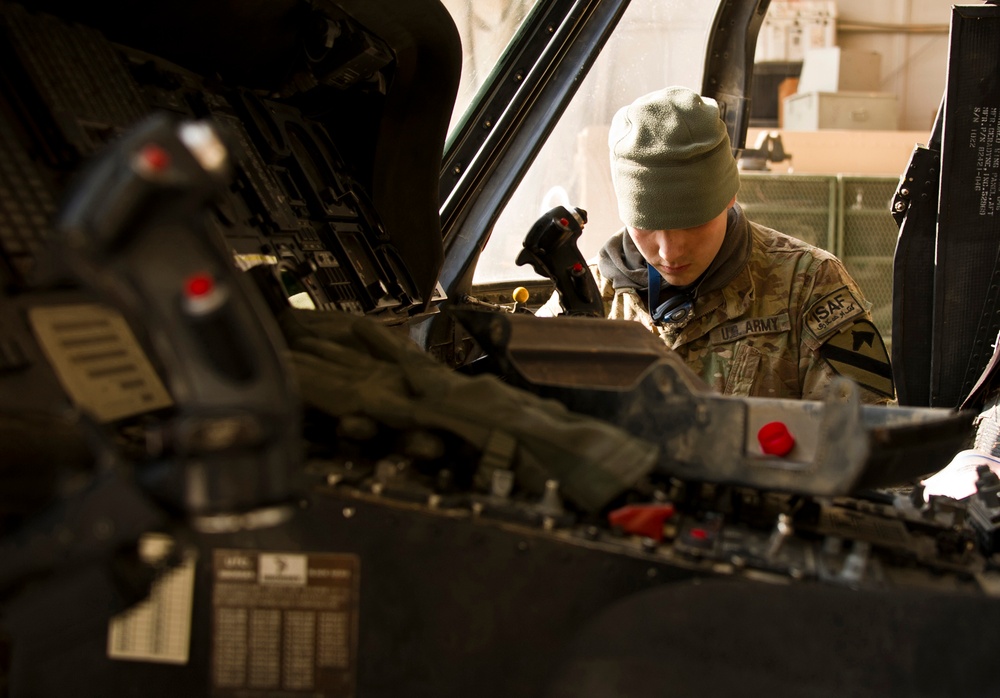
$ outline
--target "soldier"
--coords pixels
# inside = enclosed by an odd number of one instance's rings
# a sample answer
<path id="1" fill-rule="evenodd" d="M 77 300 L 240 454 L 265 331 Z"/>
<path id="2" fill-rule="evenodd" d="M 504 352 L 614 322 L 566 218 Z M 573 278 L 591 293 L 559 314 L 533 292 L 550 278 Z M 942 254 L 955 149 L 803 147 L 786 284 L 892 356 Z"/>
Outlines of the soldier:
<path id="1" fill-rule="evenodd" d="M 671 87 L 645 95 L 616 113 L 609 132 L 610 161 L 620 217 L 626 225 L 603 246 L 594 272 L 610 318 L 639 321 L 654 332 L 712 387 L 723 394 L 777 398 L 822 399 L 829 384 L 839 373 L 859 383 L 864 403 L 887 404 L 895 398 L 888 354 L 869 313 L 871 306 L 835 255 L 748 220 L 735 198 L 741 183 L 727 131 L 716 102 L 683 87 Z"/>

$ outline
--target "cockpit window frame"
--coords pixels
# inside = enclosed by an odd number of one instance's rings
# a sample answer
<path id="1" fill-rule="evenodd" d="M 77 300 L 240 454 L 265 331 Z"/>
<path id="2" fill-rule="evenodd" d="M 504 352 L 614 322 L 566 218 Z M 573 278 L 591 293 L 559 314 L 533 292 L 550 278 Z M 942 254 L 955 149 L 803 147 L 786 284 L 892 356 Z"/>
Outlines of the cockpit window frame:
<path id="1" fill-rule="evenodd" d="M 472 287 L 472 279 L 480 253 L 500 215 L 625 12 L 631 0 L 537 0 L 465 113 L 449 135 L 442 163 L 439 184 L 441 228 L 445 260 L 438 280 L 449 303 L 460 303 Z M 706 46 L 703 93 L 720 101 L 735 151 L 745 145 L 754 52 L 757 36 L 770 0 L 720 0 Z"/>
<path id="2" fill-rule="evenodd" d="M 586 73 L 629 4 L 629 0 L 540 0 L 525 22 L 451 139 L 443 160 L 441 183 L 441 223 L 446 257 L 440 280 L 445 293 L 453 299 L 457 287 L 467 284 L 477 256 L 497 216 L 579 86 L 579 77 Z"/>

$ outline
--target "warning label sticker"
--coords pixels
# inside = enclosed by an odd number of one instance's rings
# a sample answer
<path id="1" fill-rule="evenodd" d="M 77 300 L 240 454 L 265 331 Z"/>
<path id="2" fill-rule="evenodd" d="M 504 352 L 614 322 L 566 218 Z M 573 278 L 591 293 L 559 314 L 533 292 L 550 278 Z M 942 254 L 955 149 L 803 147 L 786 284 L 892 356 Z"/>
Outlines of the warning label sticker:
<path id="1" fill-rule="evenodd" d="M 116 310 L 95 304 L 71 304 L 66 305 L 34 307 L 29 312 L 29 319 L 40 345 L 51 363 L 63 387 L 74 402 L 104 423 L 171 406 L 172 399 L 124 317 Z"/>
<path id="2" fill-rule="evenodd" d="M 250 697 L 299 692 L 336 698 L 354 695 L 358 625 L 359 558 L 351 554 L 311 554 L 219 549 L 214 552 L 213 585 L 213 645 L 212 670 L 213 695 Z"/>

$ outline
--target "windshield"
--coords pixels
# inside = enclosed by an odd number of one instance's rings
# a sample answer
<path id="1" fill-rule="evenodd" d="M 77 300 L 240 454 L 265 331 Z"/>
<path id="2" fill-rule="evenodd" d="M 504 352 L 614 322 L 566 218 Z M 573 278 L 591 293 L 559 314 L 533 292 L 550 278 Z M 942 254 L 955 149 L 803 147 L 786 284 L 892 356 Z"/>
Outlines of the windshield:
<path id="1" fill-rule="evenodd" d="M 443 4 L 451 15 L 460 33 L 463 51 L 462 75 L 449 130 L 454 129 L 480 89 L 486 82 L 504 51 L 538 0 L 442 0 Z"/>
<path id="2" fill-rule="evenodd" d="M 611 186 L 606 141 L 610 120 L 617 109 L 645 93 L 675 83 L 700 91 L 708 30 L 717 11 L 717 3 L 682 0 L 633 0 L 587 77 L 498 220 L 476 268 L 475 284 L 536 279 L 531 267 L 519 267 L 514 263 L 528 229 L 541 214 L 558 204 L 586 209 L 589 221 L 578 244 L 585 257 L 592 258 L 609 235 L 621 227 Z M 528 0 L 446 0 L 462 35 L 466 59 L 453 126 L 466 108 L 535 2 Z"/>

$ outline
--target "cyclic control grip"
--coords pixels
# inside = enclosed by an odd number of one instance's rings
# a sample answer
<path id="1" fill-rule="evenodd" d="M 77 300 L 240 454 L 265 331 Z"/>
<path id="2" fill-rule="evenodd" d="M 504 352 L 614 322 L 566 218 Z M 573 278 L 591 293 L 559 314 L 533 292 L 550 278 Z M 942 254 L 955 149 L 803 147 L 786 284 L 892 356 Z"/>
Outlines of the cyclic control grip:
<path id="1" fill-rule="evenodd" d="M 576 243 L 587 221 L 587 212 L 579 208 L 567 209 L 561 205 L 552 209 L 539 218 L 529 231 L 516 261 L 518 265 L 531 264 L 537 273 L 553 281 L 566 315 L 605 317 L 603 301 L 596 283 Z"/>

